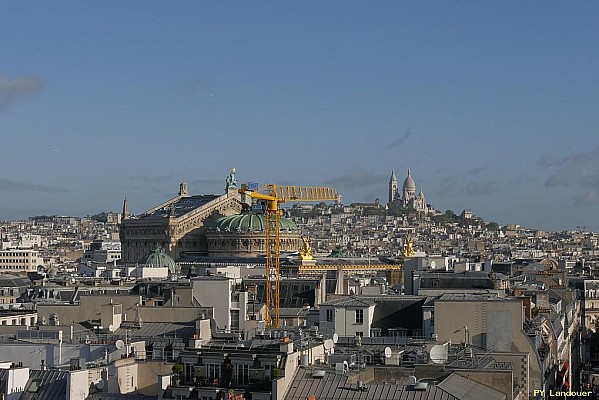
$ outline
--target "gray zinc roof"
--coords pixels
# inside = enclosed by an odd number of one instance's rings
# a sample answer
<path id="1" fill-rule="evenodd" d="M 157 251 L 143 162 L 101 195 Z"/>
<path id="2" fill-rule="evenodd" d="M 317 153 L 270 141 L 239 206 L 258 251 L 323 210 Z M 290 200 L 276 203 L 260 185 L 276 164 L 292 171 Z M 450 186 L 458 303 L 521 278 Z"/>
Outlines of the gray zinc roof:
<path id="1" fill-rule="evenodd" d="M 140 328 L 134 329 L 119 328 L 115 331 L 115 335 L 122 336 L 128 335 L 132 338 L 153 338 L 157 339 L 161 337 L 191 338 L 195 333 L 195 323 L 186 323 L 154 322 L 144 322 Z"/>
<path id="2" fill-rule="evenodd" d="M 376 304 L 374 301 L 367 299 L 360 298 L 353 296 L 346 296 L 346 297 L 335 299 L 323 303 L 320 305 L 328 306 L 332 305 L 332 306 L 355 307 L 369 307 Z"/>
<path id="3" fill-rule="evenodd" d="M 340 399 L 351 400 L 371 400 L 375 399 L 398 400 L 458 400 L 459 398 L 452 395 L 437 386 L 430 385 L 424 390 L 414 390 L 412 387 L 399 384 L 370 382 L 366 384 L 366 390 L 358 390 L 357 385 L 348 383 L 348 375 L 326 371 L 322 378 L 312 378 L 312 369 L 299 369 L 287 393 L 283 398 L 285 400 L 305 400 L 312 396 L 319 400 L 336 400 Z"/>
<path id="4" fill-rule="evenodd" d="M 457 374 L 453 373 L 437 385 L 448 392 L 460 399 L 465 400 L 506 400 L 506 395 L 498 391 L 474 381 L 465 378 Z"/>
<path id="5" fill-rule="evenodd" d="M 57 400 L 66 399 L 67 381 L 67 372 L 54 370 L 31 370 L 28 381 L 20 398 L 20 400 Z"/>
<path id="6" fill-rule="evenodd" d="M 475 301 L 496 300 L 500 300 L 496 293 L 445 293 L 437 300 L 446 301 Z"/>

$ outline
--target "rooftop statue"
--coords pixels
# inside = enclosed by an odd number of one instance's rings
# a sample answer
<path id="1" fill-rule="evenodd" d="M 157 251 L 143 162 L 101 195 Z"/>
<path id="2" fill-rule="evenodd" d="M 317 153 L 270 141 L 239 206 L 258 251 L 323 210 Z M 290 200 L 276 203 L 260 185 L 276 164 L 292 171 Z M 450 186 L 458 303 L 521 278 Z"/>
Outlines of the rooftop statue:
<path id="1" fill-rule="evenodd" d="M 414 248 L 413 246 L 414 244 L 411 238 L 407 237 L 405 239 L 404 249 L 403 247 L 402 255 L 405 257 L 413 257 L 415 254 Z"/>
<path id="2" fill-rule="evenodd" d="M 310 245 L 310 242 L 308 237 L 303 237 L 302 236 L 303 246 L 300 250 L 300 258 L 303 260 L 312 260 L 313 258 L 313 251 Z"/>
<path id="3" fill-rule="evenodd" d="M 238 188 L 237 185 L 238 181 L 235 177 L 236 170 L 234 166 L 228 176 L 227 175 L 226 182 L 226 186 L 225 191 L 231 190 L 231 189 L 235 190 Z"/>

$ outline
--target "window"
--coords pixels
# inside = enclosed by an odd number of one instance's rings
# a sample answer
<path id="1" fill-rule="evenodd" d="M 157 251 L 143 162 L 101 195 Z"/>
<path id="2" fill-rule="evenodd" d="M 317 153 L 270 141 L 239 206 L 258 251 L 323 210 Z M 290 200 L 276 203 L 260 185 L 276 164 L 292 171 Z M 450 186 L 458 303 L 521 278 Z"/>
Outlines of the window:
<path id="1" fill-rule="evenodd" d="M 231 331 L 235 332 L 239 331 L 240 325 L 240 311 L 238 310 L 230 310 L 231 322 Z"/>
<path id="2" fill-rule="evenodd" d="M 221 372 L 220 368 L 220 364 L 207 364 L 207 374 L 209 379 L 211 380 L 215 380 L 217 384 L 220 378 L 220 374 Z"/>
<path id="3" fill-rule="evenodd" d="M 248 383 L 249 381 L 249 365 L 247 364 L 239 364 L 236 366 L 236 370 L 237 382 L 240 385 L 244 385 Z"/>
<path id="4" fill-rule="evenodd" d="M 364 310 L 362 309 L 358 309 L 356 310 L 355 311 L 355 323 L 358 324 L 363 324 Z"/>
<path id="5" fill-rule="evenodd" d="M 334 310 L 332 309 L 327 309 L 326 312 L 326 320 L 329 321 L 333 321 L 334 317 Z"/>

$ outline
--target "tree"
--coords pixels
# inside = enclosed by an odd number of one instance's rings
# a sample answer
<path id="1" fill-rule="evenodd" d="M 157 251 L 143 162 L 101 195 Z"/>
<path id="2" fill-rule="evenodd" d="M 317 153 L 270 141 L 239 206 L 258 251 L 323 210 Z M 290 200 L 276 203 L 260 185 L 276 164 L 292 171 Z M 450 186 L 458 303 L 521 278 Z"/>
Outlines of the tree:
<path id="1" fill-rule="evenodd" d="M 182 381 L 183 377 L 184 368 L 182 364 L 176 363 L 178 364 L 173 365 L 172 370 L 174 380 L 176 383 L 174 384 L 177 384 L 181 379 Z"/>
<path id="2" fill-rule="evenodd" d="M 486 226 L 487 229 L 492 231 L 496 231 L 499 230 L 499 224 L 498 224 L 495 222 L 489 222 Z"/>

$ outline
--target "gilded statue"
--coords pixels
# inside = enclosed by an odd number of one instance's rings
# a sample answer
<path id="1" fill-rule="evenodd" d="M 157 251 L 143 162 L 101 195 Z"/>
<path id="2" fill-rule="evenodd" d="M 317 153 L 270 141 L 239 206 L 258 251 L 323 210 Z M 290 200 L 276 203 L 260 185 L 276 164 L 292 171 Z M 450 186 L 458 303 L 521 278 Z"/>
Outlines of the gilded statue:
<path id="1" fill-rule="evenodd" d="M 303 245 L 303 246 L 300 250 L 300 256 L 302 260 L 312 260 L 313 258 L 313 251 L 310 245 L 310 241 L 308 237 L 302 237 Z"/>
<path id="2" fill-rule="evenodd" d="M 411 238 L 407 237 L 405 238 L 404 247 L 402 253 L 403 257 L 413 257 L 415 254 L 414 248 L 414 244 Z"/>

